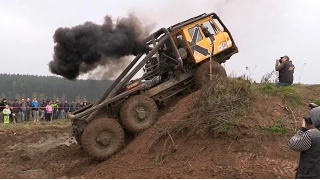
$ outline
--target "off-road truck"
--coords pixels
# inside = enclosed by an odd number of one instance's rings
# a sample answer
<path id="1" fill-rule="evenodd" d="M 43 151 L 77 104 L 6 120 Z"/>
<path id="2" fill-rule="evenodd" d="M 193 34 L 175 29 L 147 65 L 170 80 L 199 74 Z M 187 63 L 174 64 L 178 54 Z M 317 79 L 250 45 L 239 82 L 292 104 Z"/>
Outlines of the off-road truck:
<path id="1" fill-rule="evenodd" d="M 155 124 L 158 119 L 158 108 L 165 104 L 169 98 L 192 87 L 201 87 L 203 83 L 223 77 L 227 76 L 226 72 L 221 64 L 227 61 L 233 54 L 238 53 L 238 49 L 228 29 L 215 13 L 205 14 L 200 15 L 178 23 L 168 28 L 161 28 L 142 41 L 150 50 L 149 52 L 137 55 L 123 71 L 106 91 L 97 101 L 70 114 L 73 134 L 76 140 L 83 150 L 93 157 L 100 160 L 106 159 L 117 152 L 124 146 L 125 140 L 125 132 L 133 134 L 140 133 Z"/>

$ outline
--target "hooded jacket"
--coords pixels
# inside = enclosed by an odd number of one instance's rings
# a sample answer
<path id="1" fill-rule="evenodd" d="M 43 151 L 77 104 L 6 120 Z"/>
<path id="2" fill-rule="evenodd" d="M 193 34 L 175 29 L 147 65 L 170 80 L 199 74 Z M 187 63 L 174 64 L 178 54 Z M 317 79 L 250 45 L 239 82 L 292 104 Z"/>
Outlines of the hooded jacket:
<path id="1" fill-rule="evenodd" d="M 310 112 L 310 116 L 312 124 L 315 128 L 313 129 L 307 129 L 302 127 L 294 136 L 290 139 L 289 144 L 290 149 L 301 152 L 300 155 L 299 165 L 297 171 L 297 178 L 315 178 L 320 179 L 320 107 L 316 107 L 318 108 L 313 108 Z"/>

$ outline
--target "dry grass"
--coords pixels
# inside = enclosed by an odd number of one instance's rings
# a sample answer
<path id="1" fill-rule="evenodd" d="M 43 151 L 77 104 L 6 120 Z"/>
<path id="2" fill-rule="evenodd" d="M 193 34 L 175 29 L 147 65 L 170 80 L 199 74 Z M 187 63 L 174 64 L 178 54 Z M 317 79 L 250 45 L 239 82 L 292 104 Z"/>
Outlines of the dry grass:
<path id="1" fill-rule="evenodd" d="M 237 116 L 241 116 L 249 112 L 251 94 L 251 85 L 250 81 L 239 78 L 229 78 L 214 84 L 208 84 L 207 87 L 202 90 L 200 97 L 195 101 L 197 102 L 192 109 L 194 111 L 189 112 L 176 121 L 176 123 L 172 126 L 162 125 L 158 130 L 151 138 L 149 149 L 155 145 L 162 138 L 166 139 L 171 138 L 178 134 L 182 133 L 184 131 L 188 131 L 189 134 L 196 134 L 202 131 L 208 131 L 214 134 L 221 133 L 231 135 L 236 126 L 234 122 Z"/>

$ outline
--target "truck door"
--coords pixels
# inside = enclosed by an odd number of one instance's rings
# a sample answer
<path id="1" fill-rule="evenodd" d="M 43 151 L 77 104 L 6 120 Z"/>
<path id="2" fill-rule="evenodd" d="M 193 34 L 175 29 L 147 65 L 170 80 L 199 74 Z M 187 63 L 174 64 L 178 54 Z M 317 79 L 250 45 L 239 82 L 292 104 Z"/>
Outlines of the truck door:
<path id="1" fill-rule="evenodd" d="M 206 38 L 207 43 L 210 45 L 210 53 L 212 52 L 213 55 L 215 55 L 220 52 L 228 48 L 228 42 L 225 35 L 226 33 L 217 26 L 215 22 L 212 19 L 202 23 L 200 26 L 201 31 L 202 31 Z"/>
<path id="2" fill-rule="evenodd" d="M 212 26 L 215 27 L 218 32 L 217 35 L 217 40 L 219 40 L 215 43 L 217 47 L 215 50 L 218 53 L 232 47 L 233 45 L 230 37 L 228 33 L 229 32 L 226 32 L 224 28 L 220 23 L 218 19 L 217 19 L 214 18 L 209 21 Z"/>
<path id="3" fill-rule="evenodd" d="M 207 41 L 203 36 L 203 35 L 199 29 L 199 26 L 197 25 L 193 25 L 193 26 L 186 28 L 183 30 L 187 41 L 188 43 L 188 47 L 190 51 L 190 54 L 192 54 L 196 63 L 197 63 L 209 57 L 210 55 L 210 48 Z"/>

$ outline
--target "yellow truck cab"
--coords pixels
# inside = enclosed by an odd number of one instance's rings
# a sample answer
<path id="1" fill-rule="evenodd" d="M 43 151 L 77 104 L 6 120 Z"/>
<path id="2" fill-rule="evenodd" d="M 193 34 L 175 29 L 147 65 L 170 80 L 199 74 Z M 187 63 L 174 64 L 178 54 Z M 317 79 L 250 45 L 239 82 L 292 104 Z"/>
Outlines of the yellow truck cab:
<path id="1" fill-rule="evenodd" d="M 220 19 L 215 13 L 205 14 L 205 13 L 177 24 L 169 27 L 169 31 L 171 31 L 172 37 L 176 44 L 178 48 L 183 48 L 187 50 L 189 57 L 185 59 L 188 61 L 192 61 L 197 64 L 198 63 L 209 58 L 212 54 L 214 61 L 221 63 L 224 62 L 230 58 L 234 54 L 238 52 L 238 49 L 230 33 L 226 27 Z"/>

